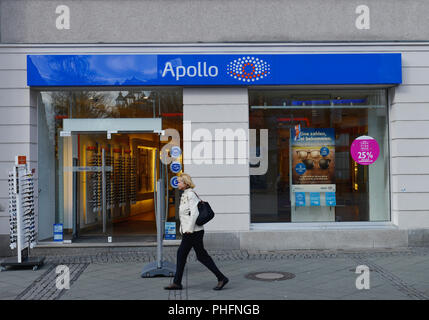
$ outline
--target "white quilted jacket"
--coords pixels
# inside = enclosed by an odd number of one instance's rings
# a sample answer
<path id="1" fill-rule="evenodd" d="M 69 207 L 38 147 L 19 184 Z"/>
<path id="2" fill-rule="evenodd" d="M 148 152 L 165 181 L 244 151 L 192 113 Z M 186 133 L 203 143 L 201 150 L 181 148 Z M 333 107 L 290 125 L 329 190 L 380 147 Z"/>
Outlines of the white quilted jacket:
<path id="1" fill-rule="evenodd" d="M 204 230 L 203 226 L 199 226 L 195 223 L 197 218 L 199 214 L 198 207 L 199 200 L 194 191 L 190 188 L 184 190 L 181 197 L 179 208 L 180 230 L 181 234 L 188 232 L 192 233 L 196 231 Z"/>

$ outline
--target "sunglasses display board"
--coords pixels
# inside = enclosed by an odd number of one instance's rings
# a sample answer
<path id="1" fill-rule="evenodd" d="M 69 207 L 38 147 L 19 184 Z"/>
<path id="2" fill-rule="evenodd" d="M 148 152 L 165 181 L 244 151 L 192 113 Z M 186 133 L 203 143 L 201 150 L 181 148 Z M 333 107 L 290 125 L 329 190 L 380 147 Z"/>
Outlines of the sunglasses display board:
<path id="1" fill-rule="evenodd" d="M 22 164 L 22 157 L 17 158 L 16 163 L 13 170 L 9 172 L 8 180 L 9 186 L 9 210 L 10 232 L 10 248 L 17 251 L 17 256 L 4 260 L 1 264 L 2 271 L 8 267 L 33 266 L 34 271 L 44 263 L 44 257 L 30 257 L 29 253 L 36 243 L 36 235 L 34 197 L 34 185 L 32 172 L 29 170 L 25 160 Z"/>
<path id="2" fill-rule="evenodd" d="M 111 150 L 105 147 L 101 147 L 105 149 L 104 164 L 106 168 L 105 172 L 106 178 L 105 186 L 106 190 L 106 209 L 109 210 L 109 219 L 129 215 L 129 210 L 130 206 L 136 203 L 136 159 L 131 154 L 131 150 L 120 148 L 114 148 Z M 102 175 L 102 170 L 96 168 L 101 168 L 103 165 L 102 155 L 98 147 L 90 145 L 86 148 L 88 161 L 87 176 L 88 182 L 86 186 L 87 211 L 85 224 L 89 224 L 94 222 L 100 220 L 99 216 L 102 209 L 102 190 L 103 186 Z"/>

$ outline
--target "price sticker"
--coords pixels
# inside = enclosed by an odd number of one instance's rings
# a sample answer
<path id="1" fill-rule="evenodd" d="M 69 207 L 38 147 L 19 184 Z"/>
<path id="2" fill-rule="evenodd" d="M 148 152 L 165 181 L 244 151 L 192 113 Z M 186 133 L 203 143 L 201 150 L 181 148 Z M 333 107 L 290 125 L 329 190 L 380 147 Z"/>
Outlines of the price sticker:
<path id="1" fill-rule="evenodd" d="M 364 165 L 369 165 L 375 162 L 378 158 L 380 151 L 379 145 L 375 139 L 371 137 L 367 136 L 361 136 L 354 140 L 351 146 L 351 155 L 354 161 L 355 161 L 359 164 Z"/>

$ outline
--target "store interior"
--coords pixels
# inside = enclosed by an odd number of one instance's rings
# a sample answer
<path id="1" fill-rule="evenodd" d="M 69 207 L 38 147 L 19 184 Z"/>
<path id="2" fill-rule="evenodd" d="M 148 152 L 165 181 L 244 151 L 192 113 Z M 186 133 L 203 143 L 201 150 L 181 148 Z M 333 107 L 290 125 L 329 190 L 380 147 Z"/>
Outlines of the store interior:
<path id="1" fill-rule="evenodd" d="M 79 166 L 100 166 L 104 148 L 105 161 L 106 167 L 112 167 L 106 173 L 106 194 L 107 232 L 113 236 L 136 235 L 148 235 L 156 233 L 154 202 L 154 182 L 159 176 L 159 169 L 156 165 L 156 154 L 159 150 L 158 134 L 132 133 L 128 134 L 113 134 L 111 139 L 107 139 L 105 134 L 77 135 L 79 147 Z M 79 200 L 78 210 L 80 214 L 80 236 L 102 234 L 102 210 L 101 206 L 102 198 L 101 172 L 79 172 L 77 195 Z M 169 207 L 169 217 L 174 217 L 175 212 L 174 201 Z"/>
<path id="2" fill-rule="evenodd" d="M 65 204 L 58 206 L 64 208 L 63 214 L 65 219 L 77 219 L 70 224 L 75 223 L 75 238 L 86 241 L 90 238 L 95 241 L 98 237 L 105 238 L 109 235 L 117 240 L 121 238 L 146 237 L 152 238 L 156 235 L 155 196 L 155 181 L 161 177 L 161 170 L 157 155 L 161 147 L 158 134 L 148 133 L 124 133 L 114 134 L 108 139 L 105 133 L 95 133 L 93 134 L 77 134 L 67 139 L 63 139 L 63 177 L 64 192 L 57 198 Z M 175 221 L 176 204 L 175 199 L 177 190 L 169 187 L 169 192 L 165 194 L 165 198 L 168 203 L 168 214 L 167 221 Z M 70 148 L 77 148 L 77 154 L 72 167 L 70 156 L 71 152 Z M 64 170 L 68 167 L 79 168 L 78 171 Z M 103 201 L 105 201 L 105 215 L 103 215 Z M 103 187 L 103 166 L 104 168 L 105 181 Z M 73 201 L 74 205 L 68 206 Z"/>

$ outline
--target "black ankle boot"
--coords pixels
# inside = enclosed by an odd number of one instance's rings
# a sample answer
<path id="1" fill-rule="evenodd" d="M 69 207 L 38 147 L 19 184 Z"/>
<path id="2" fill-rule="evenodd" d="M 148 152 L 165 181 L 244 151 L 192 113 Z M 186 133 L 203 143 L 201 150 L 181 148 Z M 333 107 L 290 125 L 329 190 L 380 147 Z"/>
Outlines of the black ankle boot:
<path id="1" fill-rule="evenodd" d="M 225 277 L 222 281 L 219 281 L 217 286 L 212 289 L 214 290 L 221 290 L 229 281 L 229 279 Z"/>
<path id="2" fill-rule="evenodd" d="M 166 290 L 181 290 L 183 289 L 182 285 L 178 285 L 178 284 L 173 283 L 168 286 L 163 288 Z"/>

